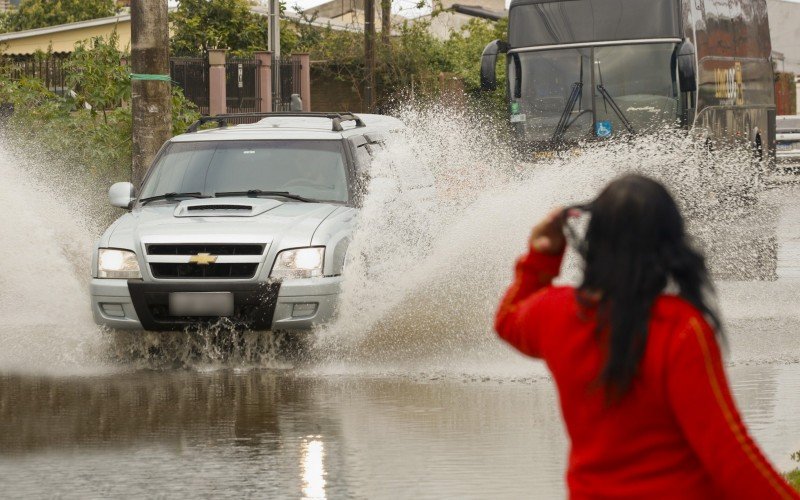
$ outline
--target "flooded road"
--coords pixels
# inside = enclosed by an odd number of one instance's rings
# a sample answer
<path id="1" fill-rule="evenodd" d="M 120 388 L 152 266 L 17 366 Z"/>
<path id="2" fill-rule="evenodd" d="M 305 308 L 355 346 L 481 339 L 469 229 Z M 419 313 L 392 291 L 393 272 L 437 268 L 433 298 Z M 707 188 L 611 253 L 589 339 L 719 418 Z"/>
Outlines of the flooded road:
<path id="1" fill-rule="evenodd" d="M 7 376 L 0 378 L 0 480 L 6 498 L 56 497 L 71 498 L 122 496 L 131 497 L 394 498 L 558 498 L 564 495 L 563 476 L 567 446 L 551 381 L 544 379 L 529 382 L 442 380 L 364 376 L 315 376 L 298 371 L 137 372 L 93 377 L 50 378 Z M 731 370 L 736 395 L 753 434 L 775 464 L 787 470 L 791 465 L 789 454 L 800 448 L 800 364 L 737 366 Z"/>
<path id="2" fill-rule="evenodd" d="M 482 130 L 423 116 L 411 146 L 388 145 L 392 158 L 377 159 L 375 174 L 409 179 L 422 162 L 432 168 L 441 190 L 434 208 L 398 200 L 396 191 L 373 189 L 362 210 L 363 225 L 353 244 L 355 260 L 342 297 L 340 321 L 319 332 L 309 360 L 298 362 L 274 357 L 273 344 L 254 335 L 240 339 L 247 355 L 231 360 L 205 336 L 135 332 L 123 338 L 98 329 L 91 320 L 86 289 L 91 243 L 97 232 L 75 192 L 47 190 L 27 175 L 37 169 L 21 156 L 0 155 L 0 200 L 13 216 L 0 219 L 0 493 L 3 498 L 213 497 L 324 498 L 562 498 L 567 444 L 552 383 L 542 365 L 513 353 L 492 334 L 492 315 L 532 224 L 554 205 L 586 200 L 627 165 L 637 165 L 646 173 L 663 173 L 689 212 L 694 232 L 710 251 L 729 340 L 728 369 L 737 399 L 753 434 L 774 464 L 784 472 L 798 466 L 789 456 L 800 449 L 800 206 L 797 187 L 769 191 L 765 210 L 721 210 L 710 171 L 689 165 L 681 148 L 607 149 L 524 170 L 486 142 Z M 765 272 L 759 266 L 774 252 L 778 266 Z"/>

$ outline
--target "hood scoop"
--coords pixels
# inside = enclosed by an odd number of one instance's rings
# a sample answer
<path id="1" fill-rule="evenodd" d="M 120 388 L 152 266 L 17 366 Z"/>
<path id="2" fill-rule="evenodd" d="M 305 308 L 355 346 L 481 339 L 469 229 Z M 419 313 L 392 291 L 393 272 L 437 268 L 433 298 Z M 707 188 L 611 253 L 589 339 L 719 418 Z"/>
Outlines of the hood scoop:
<path id="1" fill-rule="evenodd" d="M 176 208 L 174 214 L 175 217 L 251 217 L 262 214 L 282 204 L 282 202 L 272 199 L 260 199 L 243 197 L 244 201 L 240 201 L 243 199 L 200 199 L 186 200 L 180 203 Z"/>
<path id="2" fill-rule="evenodd" d="M 187 211 L 221 210 L 241 210 L 252 211 L 253 207 L 246 205 L 235 205 L 229 204 L 223 205 L 205 205 L 193 206 L 187 207 Z"/>

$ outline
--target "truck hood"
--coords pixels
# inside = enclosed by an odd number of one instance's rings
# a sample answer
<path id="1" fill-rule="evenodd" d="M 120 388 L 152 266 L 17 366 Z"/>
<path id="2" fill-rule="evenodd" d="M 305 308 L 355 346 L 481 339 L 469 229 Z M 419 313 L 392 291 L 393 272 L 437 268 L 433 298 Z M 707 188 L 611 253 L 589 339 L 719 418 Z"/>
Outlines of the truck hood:
<path id="1" fill-rule="evenodd" d="M 200 242 L 229 241 L 274 243 L 286 248 L 310 245 L 313 235 L 321 223 L 341 205 L 324 203 L 286 202 L 265 198 L 232 197 L 217 199 L 195 199 L 183 201 L 177 205 L 171 204 L 155 204 L 142 207 L 122 216 L 107 232 L 101 244 L 109 247 L 139 250 L 142 242 Z"/>

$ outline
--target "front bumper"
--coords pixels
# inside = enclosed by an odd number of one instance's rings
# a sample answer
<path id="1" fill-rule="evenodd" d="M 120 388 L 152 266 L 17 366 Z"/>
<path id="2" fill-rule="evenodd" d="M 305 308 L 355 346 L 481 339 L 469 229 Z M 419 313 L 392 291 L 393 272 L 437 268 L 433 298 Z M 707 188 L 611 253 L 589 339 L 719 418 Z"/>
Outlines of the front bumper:
<path id="1" fill-rule="evenodd" d="M 780 150 L 776 152 L 776 159 L 779 164 L 785 164 L 800 165 L 800 150 Z"/>
<path id="2" fill-rule="evenodd" d="M 218 318 L 186 318 L 169 316 L 167 303 L 170 292 L 210 292 L 229 291 L 234 294 L 235 320 L 240 320 L 253 330 L 308 330 L 331 319 L 335 313 L 341 282 L 340 276 L 304 279 L 286 280 L 281 283 L 257 282 L 179 282 L 155 283 L 138 280 L 92 279 L 90 286 L 92 309 L 96 323 L 117 329 L 140 329 L 157 331 L 180 330 L 188 326 L 211 322 Z"/>

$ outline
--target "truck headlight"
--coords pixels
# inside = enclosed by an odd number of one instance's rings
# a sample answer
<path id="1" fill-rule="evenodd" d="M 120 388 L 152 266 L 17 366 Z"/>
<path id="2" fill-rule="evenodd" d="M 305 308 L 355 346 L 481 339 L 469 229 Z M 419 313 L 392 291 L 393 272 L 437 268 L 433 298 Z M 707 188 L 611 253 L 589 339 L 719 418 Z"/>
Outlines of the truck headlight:
<path id="1" fill-rule="evenodd" d="M 100 248 L 98 254 L 98 277 L 103 278 L 126 279 L 137 278 L 141 278 L 141 274 L 138 262 L 135 253 L 127 250 Z"/>
<path id="2" fill-rule="evenodd" d="M 294 279 L 292 278 L 309 278 L 322 276 L 324 257 L 324 247 L 312 247 L 310 248 L 305 248 L 286 250 L 279 253 L 275 261 L 270 277 L 275 278 Z"/>

